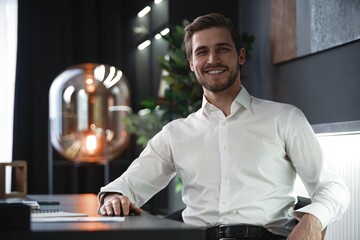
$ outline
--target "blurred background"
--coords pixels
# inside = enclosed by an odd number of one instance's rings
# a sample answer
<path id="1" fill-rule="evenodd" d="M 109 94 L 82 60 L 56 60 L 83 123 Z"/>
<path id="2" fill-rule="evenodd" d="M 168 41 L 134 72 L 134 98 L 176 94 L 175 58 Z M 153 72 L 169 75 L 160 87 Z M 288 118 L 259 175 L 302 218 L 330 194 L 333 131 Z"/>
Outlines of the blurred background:
<path id="1" fill-rule="evenodd" d="M 104 183 L 103 165 L 89 164 L 77 165 L 65 159 L 49 143 L 49 89 L 55 78 L 68 67 L 83 63 L 96 63 L 114 66 L 122 71 L 128 79 L 131 98 L 131 108 L 135 113 L 143 108 L 141 101 L 148 98 L 158 98 L 162 71 L 158 60 L 169 52 L 169 43 L 162 38 L 153 38 L 162 30 L 183 24 L 184 20 L 192 21 L 197 16 L 213 12 L 221 13 L 233 20 L 242 34 L 246 33 L 254 38 L 248 58 L 242 69 L 244 85 L 253 96 L 293 104 L 304 112 L 311 124 L 319 124 L 360 120 L 360 114 L 360 71 L 359 64 L 360 56 L 359 1 L 294 1 L 274 0 L 270 1 L 252 0 L 184 0 L 180 1 L 172 0 L 155 1 L 137 0 L 128 1 L 108 0 L 23 0 L 13 1 L 1 0 L 1 3 L 17 4 L 17 12 L 2 7 L 5 18 L 9 20 L 13 11 L 16 16 L 13 31 L 17 34 L 15 40 L 1 44 L 1 65 L 6 66 L 13 61 L 14 70 L 13 85 L 9 85 L 11 75 L 3 75 L 1 85 L 3 98 L 13 92 L 13 108 L 2 107 L 1 122 L 3 135 L 0 152 L 8 153 L 4 160 L 26 160 L 28 164 L 28 193 L 33 194 L 49 193 L 49 184 L 52 184 L 53 193 L 97 192 Z M 115 160 L 109 161 L 109 177 L 112 181 L 123 172 L 143 148 L 136 143 L 136 136 L 132 136 L 128 145 Z M 157 195 L 146 207 L 154 213 L 165 214 L 178 206 L 179 198 L 174 183 Z M 53 182 L 49 183 L 49 155 L 53 163 Z M 152 9 L 144 16 L 139 18 L 138 13 L 147 6 Z M 17 50 L 5 59 L 9 45 Z M 152 43 L 140 50 L 139 45 L 148 40 Z M 13 117 L 13 121 L 4 117 Z M 10 44 L 18 42 L 16 46 Z"/>

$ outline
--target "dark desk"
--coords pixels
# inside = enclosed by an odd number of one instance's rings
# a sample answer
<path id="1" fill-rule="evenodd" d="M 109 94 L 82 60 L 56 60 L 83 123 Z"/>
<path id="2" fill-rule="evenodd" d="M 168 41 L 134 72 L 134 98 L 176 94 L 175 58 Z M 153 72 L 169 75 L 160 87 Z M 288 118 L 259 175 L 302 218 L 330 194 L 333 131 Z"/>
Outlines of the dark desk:
<path id="1" fill-rule="evenodd" d="M 205 239 L 205 231 L 201 228 L 191 226 L 145 213 L 140 216 L 126 216 L 124 222 L 69 222 L 47 223 L 31 223 L 31 231 L 21 231 L 17 230 L 9 231 L 0 231 L 1 240 L 33 239 L 56 240 L 79 240 L 83 239 L 89 240 L 93 239 L 102 240 L 124 240 L 153 239 L 160 240 L 164 239 L 169 240 L 188 240 Z M 76 194 L 74 195 L 29 195 L 27 199 L 41 201 L 59 201 L 61 205 L 55 206 L 63 211 L 87 213 L 90 216 L 97 216 L 97 209 L 98 203 L 97 196 L 93 194 Z"/>

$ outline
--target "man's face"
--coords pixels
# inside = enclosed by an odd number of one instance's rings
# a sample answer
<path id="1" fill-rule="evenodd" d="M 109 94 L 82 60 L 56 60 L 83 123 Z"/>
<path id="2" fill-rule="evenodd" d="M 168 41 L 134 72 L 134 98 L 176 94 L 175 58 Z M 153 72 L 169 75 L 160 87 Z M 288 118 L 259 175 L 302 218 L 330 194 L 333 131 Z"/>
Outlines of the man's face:
<path id="1" fill-rule="evenodd" d="M 244 50 L 241 48 L 239 55 L 237 54 L 234 42 L 232 40 L 230 33 L 226 28 L 215 27 L 196 32 L 191 39 L 192 43 L 192 57 L 189 61 L 191 70 L 194 72 L 200 84 L 207 90 L 216 93 L 227 89 L 232 86 L 237 79 L 240 81 L 240 71 L 239 64 L 243 64 L 245 60 Z"/>

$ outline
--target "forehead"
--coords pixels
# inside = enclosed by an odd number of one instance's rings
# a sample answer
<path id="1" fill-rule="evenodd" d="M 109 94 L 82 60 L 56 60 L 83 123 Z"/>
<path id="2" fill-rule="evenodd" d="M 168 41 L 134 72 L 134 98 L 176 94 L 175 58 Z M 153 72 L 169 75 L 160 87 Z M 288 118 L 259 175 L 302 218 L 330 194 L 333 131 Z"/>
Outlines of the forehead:
<path id="1" fill-rule="evenodd" d="M 233 46 L 235 45 L 231 37 L 230 31 L 225 28 L 221 27 L 214 27 L 212 28 L 206 29 L 199 31 L 195 33 L 194 34 L 192 38 L 192 43 L 193 51 L 200 47 L 212 47 L 216 46 L 220 44 L 228 44 Z"/>

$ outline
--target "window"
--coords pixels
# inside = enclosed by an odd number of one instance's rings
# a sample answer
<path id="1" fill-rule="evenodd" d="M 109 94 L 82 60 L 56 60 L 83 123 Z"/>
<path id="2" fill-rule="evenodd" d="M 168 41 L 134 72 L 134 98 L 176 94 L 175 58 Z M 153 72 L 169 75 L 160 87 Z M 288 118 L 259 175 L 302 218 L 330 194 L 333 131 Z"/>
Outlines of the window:
<path id="1" fill-rule="evenodd" d="M 1 155 L 0 162 L 10 162 L 12 159 L 13 127 L 13 115 L 14 101 L 15 83 L 16 61 L 17 39 L 17 20 L 18 4 L 17 0 L 1 0 L 0 3 L 0 72 L 0 110 L 6 114 L 1 114 L 0 127 L 0 149 Z M 9 183 L 5 191 L 10 192 L 10 180 L 11 176 L 10 173 L 6 175 L 8 178 L 6 182 Z"/>

